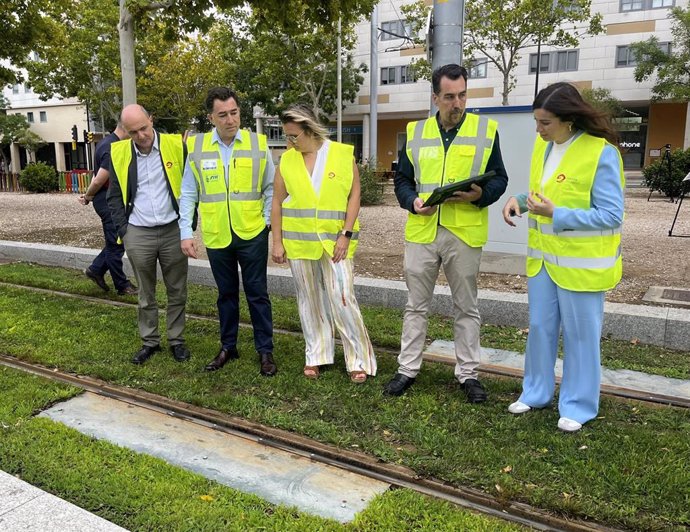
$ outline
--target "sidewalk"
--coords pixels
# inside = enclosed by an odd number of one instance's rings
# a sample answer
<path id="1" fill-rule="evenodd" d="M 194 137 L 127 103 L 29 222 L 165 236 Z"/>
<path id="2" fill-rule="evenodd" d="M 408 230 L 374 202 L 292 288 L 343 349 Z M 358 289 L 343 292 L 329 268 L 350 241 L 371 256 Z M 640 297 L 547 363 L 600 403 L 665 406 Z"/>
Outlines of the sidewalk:
<path id="1" fill-rule="evenodd" d="M 45 492 L 23 481 L 0 470 L 0 531 L 47 532 L 126 532 L 126 530 L 55 496 Z"/>

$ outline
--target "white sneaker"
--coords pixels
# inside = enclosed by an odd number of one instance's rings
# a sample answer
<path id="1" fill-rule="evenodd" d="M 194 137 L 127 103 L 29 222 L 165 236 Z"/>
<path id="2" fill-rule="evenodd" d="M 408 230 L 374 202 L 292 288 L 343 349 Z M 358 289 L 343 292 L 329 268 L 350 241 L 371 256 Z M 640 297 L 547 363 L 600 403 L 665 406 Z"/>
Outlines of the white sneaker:
<path id="1" fill-rule="evenodd" d="M 508 406 L 508 410 L 510 413 L 515 414 L 521 414 L 529 411 L 531 408 L 530 406 L 519 401 L 517 401 Z"/>
<path id="2" fill-rule="evenodd" d="M 582 428 L 582 424 L 569 418 L 561 417 L 558 422 L 558 428 L 563 431 L 568 432 L 574 432 L 579 430 Z"/>

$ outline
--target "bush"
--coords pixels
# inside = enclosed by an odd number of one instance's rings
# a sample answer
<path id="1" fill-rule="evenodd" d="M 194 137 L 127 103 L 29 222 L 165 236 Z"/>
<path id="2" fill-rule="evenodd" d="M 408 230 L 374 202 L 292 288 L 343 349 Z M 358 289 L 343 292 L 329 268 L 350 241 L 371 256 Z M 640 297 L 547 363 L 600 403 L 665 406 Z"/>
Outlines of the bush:
<path id="1" fill-rule="evenodd" d="M 375 205 L 383 203 L 383 186 L 381 180 L 375 173 L 377 168 L 375 161 L 369 161 L 366 163 L 358 163 L 359 173 L 360 173 L 361 195 L 361 205 Z"/>
<path id="2" fill-rule="evenodd" d="M 690 149 L 684 151 L 679 148 L 670 153 L 671 167 L 671 172 L 669 176 L 668 160 L 665 156 L 643 169 L 644 180 L 645 184 L 652 191 L 658 191 L 671 198 L 679 197 L 683 190 L 683 186 L 682 180 L 687 175 L 690 170 Z"/>
<path id="3" fill-rule="evenodd" d="M 31 163 L 19 174 L 19 183 L 27 192 L 50 192 L 58 189 L 58 180 L 56 171 L 53 167 L 41 162 Z"/>

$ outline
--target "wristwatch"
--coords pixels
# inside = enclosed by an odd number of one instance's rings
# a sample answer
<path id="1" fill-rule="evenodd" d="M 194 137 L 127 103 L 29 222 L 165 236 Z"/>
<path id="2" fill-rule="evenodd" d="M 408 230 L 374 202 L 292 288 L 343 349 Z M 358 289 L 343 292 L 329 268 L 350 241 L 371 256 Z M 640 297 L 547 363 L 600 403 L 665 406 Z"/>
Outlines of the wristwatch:
<path id="1" fill-rule="evenodd" d="M 351 239 L 353 235 L 353 233 L 352 231 L 342 230 L 340 233 L 340 235 L 344 236 L 349 239 Z"/>

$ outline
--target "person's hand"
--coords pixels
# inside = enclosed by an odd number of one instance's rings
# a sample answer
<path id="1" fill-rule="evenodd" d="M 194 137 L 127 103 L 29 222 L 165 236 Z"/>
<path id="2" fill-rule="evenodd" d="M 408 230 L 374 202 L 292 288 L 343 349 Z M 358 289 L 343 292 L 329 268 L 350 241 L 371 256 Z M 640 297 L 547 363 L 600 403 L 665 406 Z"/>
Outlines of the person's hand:
<path id="1" fill-rule="evenodd" d="M 548 198 L 537 192 L 530 192 L 527 199 L 527 206 L 530 213 L 546 217 L 552 218 L 554 212 L 555 206 Z"/>
<path id="2" fill-rule="evenodd" d="M 522 217 L 517 199 L 515 197 L 511 197 L 506 203 L 502 211 L 503 217 L 505 222 L 509 225 L 515 227 L 516 225 L 512 219 L 513 216 Z"/>
<path id="3" fill-rule="evenodd" d="M 197 256 L 197 252 L 195 243 L 193 239 L 181 239 L 181 247 L 183 254 L 187 256 L 194 259 L 198 258 Z"/>
<path id="4" fill-rule="evenodd" d="M 87 198 L 85 194 L 83 194 L 78 197 L 78 202 L 82 205 L 88 205 L 90 200 L 88 199 Z"/>
<path id="5" fill-rule="evenodd" d="M 348 250 L 350 243 L 350 239 L 345 236 L 340 234 L 337 239 L 334 249 L 332 261 L 336 263 L 346 258 L 347 256 Z"/>
<path id="6" fill-rule="evenodd" d="M 461 202 L 470 203 L 479 200 L 481 197 L 483 192 L 482 188 L 477 185 L 473 183 L 471 186 L 471 190 L 467 192 L 460 191 L 456 192 L 446 201 L 449 202 Z"/>
<path id="7" fill-rule="evenodd" d="M 421 215 L 427 216 L 432 215 L 436 212 L 438 206 L 423 207 L 424 202 L 425 201 L 418 197 L 414 201 L 413 206 L 416 214 Z"/>
<path id="8" fill-rule="evenodd" d="M 272 260 L 277 264 L 282 264 L 286 262 L 286 258 L 285 251 L 282 241 L 278 240 L 279 241 L 274 240 L 272 248 Z"/>

